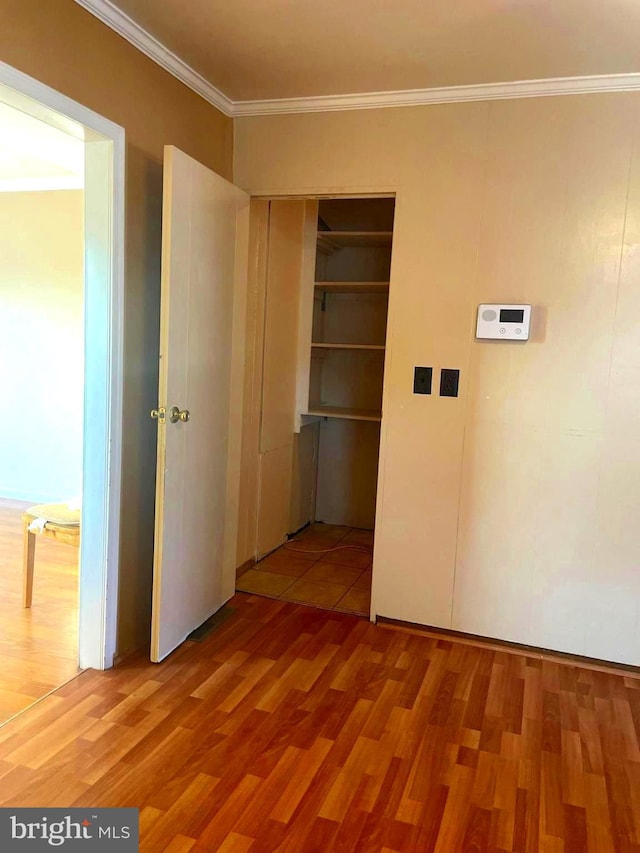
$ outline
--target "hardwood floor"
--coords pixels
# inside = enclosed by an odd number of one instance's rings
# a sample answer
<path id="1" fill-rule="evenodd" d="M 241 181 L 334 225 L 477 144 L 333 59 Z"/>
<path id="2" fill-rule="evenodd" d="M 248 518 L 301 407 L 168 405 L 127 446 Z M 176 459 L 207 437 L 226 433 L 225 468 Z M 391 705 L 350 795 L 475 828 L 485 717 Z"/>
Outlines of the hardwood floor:
<path id="1" fill-rule="evenodd" d="M 30 610 L 22 606 L 22 576 L 23 530 L 21 516 L 28 503 L 0 500 L 0 723 L 27 707 L 53 689 L 61 685 L 77 673 L 78 625 L 78 587 L 77 548 L 37 536 L 33 602 Z"/>
<path id="2" fill-rule="evenodd" d="M 86 672 L 0 730 L 0 805 L 139 806 L 143 851 L 235 851 L 303 853 L 310 851 L 397 851 L 401 853 L 493 851 L 627 853 L 640 850 L 640 680 L 634 675 L 612 674 L 373 625 L 354 616 L 238 593 L 230 604 L 238 611 L 200 644 L 186 643 L 164 663 L 154 666 L 140 653 L 108 673 Z"/>

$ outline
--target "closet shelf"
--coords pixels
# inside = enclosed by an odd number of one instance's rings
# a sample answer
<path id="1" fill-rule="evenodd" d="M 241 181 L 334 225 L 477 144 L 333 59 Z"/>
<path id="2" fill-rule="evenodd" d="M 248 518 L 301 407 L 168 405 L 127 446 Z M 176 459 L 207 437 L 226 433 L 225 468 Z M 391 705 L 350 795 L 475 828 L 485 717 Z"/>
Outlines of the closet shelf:
<path id="1" fill-rule="evenodd" d="M 310 406 L 307 414 L 311 416 L 315 416 L 366 421 L 377 422 L 381 422 L 381 412 L 374 410 L 345 407 L 339 407 L 324 405 Z"/>
<path id="2" fill-rule="evenodd" d="M 361 248 L 382 247 L 391 248 L 393 232 L 388 231 L 317 231 L 317 247 L 321 252 L 330 253 L 340 248 L 349 247 Z"/>
<path id="3" fill-rule="evenodd" d="M 355 281 L 351 282 L 347 281 L 316 281 L 315 286 L 316 290 L 331 293 L 375 293 L 388 291 L 389 287 L 389 282 L 367 281 Z"/>
<path id="4" fill-rule="evenodd" d="M 342 343 L 322 343 L 312 342 L 312 348 L 334 349 L 347 350 L 362 350 L 385 351 L 385 345 L 371 345 Z"/>

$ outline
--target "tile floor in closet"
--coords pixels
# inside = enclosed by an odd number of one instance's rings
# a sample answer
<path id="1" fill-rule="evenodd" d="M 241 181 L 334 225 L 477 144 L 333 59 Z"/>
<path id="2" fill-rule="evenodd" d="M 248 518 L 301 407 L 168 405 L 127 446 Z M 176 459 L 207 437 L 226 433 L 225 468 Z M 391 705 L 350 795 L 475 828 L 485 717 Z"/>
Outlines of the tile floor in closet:
<path id="1" fill-rule="evenodd" d="M 239 576 L 236 585 L 238 590 L 322 608 L 368 616 L 370 603 L 373 531 L 340 526 L 315 523 Z"/>

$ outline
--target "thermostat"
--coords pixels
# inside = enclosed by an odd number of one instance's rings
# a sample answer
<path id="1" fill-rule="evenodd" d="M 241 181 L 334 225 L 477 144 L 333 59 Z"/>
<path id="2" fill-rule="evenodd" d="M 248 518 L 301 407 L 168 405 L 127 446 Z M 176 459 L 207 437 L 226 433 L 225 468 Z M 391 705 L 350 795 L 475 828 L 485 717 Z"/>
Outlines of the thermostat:
<path id="1" fill-rule="evenodd" d="M 476 338 L 483 339 L 516 340 L 528 340 L 529 336 L 531 305 L 513 304 L 480 304 L 478 308 L 476 334 Z"/>

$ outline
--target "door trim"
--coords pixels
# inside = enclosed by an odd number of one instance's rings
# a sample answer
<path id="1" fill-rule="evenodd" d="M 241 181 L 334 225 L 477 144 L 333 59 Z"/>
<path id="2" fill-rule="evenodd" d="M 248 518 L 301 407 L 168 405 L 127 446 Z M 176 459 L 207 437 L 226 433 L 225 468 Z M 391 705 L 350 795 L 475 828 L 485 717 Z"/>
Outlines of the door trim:
<path id="1" fill-rule="evenodd" d="M 83 668 L 107 669 L 113 665 L 116 646 L 120 529 L 122 435 L 124 279 L 125 203 L 125 129 L 29 76 L 0 61 L 1 100 L 85 141 L 85 375 L 82 532 L 80 556 L 79 633 L 79 665 Z"/>

